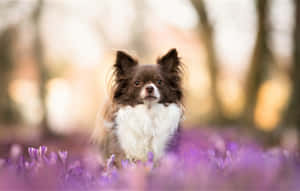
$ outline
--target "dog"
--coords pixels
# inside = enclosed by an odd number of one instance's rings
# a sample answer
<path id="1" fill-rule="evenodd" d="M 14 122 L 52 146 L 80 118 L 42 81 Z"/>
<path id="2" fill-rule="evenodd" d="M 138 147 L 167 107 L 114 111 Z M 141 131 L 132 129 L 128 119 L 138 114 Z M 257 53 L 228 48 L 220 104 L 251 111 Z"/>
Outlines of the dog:
<path id="1" fill-rule="evenodd" d="M 120 164 L 121 160 L 126 159 L 133 161 L 148 161 L 149 153 L 153 153 L 153 160 L 156 161 L 162 157 L 171 147 L 176 148 L 178 144 L 180 124 L 183 114 L 183 110 L 182 68 L 183 66 L 181 62 L 176 49 L 171 49 L 163 56 L 157 59 L 157 64 L 143 65 L 139 64 L 137 60 L 132 57 L 124 51 L 117 51 L 115 64 L 113 66 L 113 84 L 111 90 L 111 97 L 103 112 L 98 120 L 100 124 L 94 131 L 92 139 L 99 143 L 102 156 L 107 159 L 114 154 L 116 163 Z"/>

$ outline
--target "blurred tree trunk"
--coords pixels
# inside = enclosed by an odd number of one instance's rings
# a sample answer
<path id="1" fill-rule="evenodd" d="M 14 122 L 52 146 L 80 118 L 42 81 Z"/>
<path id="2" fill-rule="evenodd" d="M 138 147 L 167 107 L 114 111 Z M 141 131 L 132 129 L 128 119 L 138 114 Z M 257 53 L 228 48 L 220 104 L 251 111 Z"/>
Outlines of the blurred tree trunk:
<path id="1" fill-rule="evenodd" d="M 32 19 L 34 26 L 35 33 L 33 45 L 33 52 L 35 59 L 36 64 L 39 74 L 39 88 L 40 98 L 43 110 L 43 117 L 41 123 L 42 132 L 42 136 L 46 137 L 50 137 L 54 134 L 50 131 L 48 123 L 47 115 L 46 96 L 47 92 L 46 88 L 46 84 L 49 78 L 49 74 L 46 66 L 44 60 L 44 49 L 41 34 L 41 16 L 42 16 L 44 0 L 38 0 L 35 8 L 33 12 Z"/>
<path id="2" fill-rule="evenodd" d="M 139 58 L 140 57 L 144 57 L 148 56 L 148 52 L 147 48 L 146 43 L 147 40 L 145 40 L 146 36 L 145 35 L 145 8 L 146 6 L 144 1 L 138 0 L 134 0 L 134 7 L 135 5 L 136 14 L 135 19 L 132 26 L 133 35 L 132 36 L 133 38 L 131 42 L 130 41 L 130 45 L 137 53 Z"/>
<path id="3" fill-rule="evenodd" d="M 192 2 L 197 12 L 201 22 L 201 24 L 199 27 L 200 34 L 203 40 L 204 45 L 206 50 L 208 67 L 211 84 L 210 90 L 210 94 L 212 99 L 213 105 L 213 121 L 216 121 L 217 123 L 224 122 L 226 118 L 225 117 L 222 112 L 221 102 L 218 96 L 217 87 L 219 72 L 218 67 L 218 63 L 214 45 L 214 34 L 213 27 L 209 20 L 206 7 L 204 2 L 202 1 L 204 0 L 192 0 Z"/>
<path id="4" fill-rule="evenodd" d="M 300 128 L 300 1 L 298 0 L 294 0 L 295 8 L 295 22 L 293 38 L 294 38 L 293 43 L 294 41 L 293 54 L 293 62 L 291 70 L 292 91 L 291 94 L 290 100 L 288 104 L 288 106 L 283 118 L 283 122 L 282 123 L 289 126 L 294 126 L 298 128 Z"/>
<path id="5" fill-rule="evenodd" d="M 254 125 L 254 113 L 256 105 L 257 97 L 261 84 L 265 81 L 268 75 L 268 69 L 269 65 L 272 60 L 271 50 L 268 46 L 269 36 L 269 24 L 268 17 L 270 1 L 268 0 L 256 0 L 257 20 L 257 34 L 256 41 L 253 52 L 248 73 L 246 77 L 246 103 L 244 111 L 242 117 L 243 122 L 249 125 Z"/>
<path id="6" fill-rule="evenodd" d="M 3 31 L 0 35 L 0 122 L 6 124 L 10 124 L 18 122 L 20 116 L 16 106 L 14 102 L 11 98 L 9 94 L 9 86 L 14 66 L 14 47 L 17 31 L 16 26 L 11 26 L 13 27 L 9 27 Z"/>

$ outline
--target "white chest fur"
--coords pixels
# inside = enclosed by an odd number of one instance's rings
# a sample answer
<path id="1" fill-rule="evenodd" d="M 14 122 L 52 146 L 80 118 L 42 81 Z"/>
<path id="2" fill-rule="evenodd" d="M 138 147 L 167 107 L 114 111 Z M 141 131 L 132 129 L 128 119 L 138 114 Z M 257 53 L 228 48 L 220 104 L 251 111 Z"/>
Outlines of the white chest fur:
<path id="1" fill-rule="evenodd" d="M 177 129 L 181 118 L 182 112 L 181 108 L 176 104 L 171 104 L 167 106 L 160 104 L 155 104 L 150 107 L 146 105 L 142 104 L 134 107 L 128 106 L 120 108 L 116 115 L 115 121 L 116 123 L 116 131 L 120 144 L 122 148 L 125 152 L 127 158 L 131 159 L 146 160 L 149 152 L 153 152 L 155 160 L 164 154 L 167 144 Z"/>

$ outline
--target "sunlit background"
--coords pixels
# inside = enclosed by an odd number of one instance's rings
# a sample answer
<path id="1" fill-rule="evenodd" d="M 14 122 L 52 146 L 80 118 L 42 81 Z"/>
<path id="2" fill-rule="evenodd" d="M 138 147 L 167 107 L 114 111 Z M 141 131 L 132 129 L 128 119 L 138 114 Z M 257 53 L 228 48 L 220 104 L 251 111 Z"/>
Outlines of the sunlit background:
<path id="1" fill-rule="evenodd" d="M 0 113 L 1 117 L 0 138 L 15 137 L 30 139 L 40 137 L 46 132 L 57 135 L 69 135 L 75 132 L 90 132 L 94 126 L 97 112 L 107 97 L 107 82 L 110 69 L 115 60 L 115 51 L 121 49 L 135 56 L 143 64 L 155 64 L 156 59 L 172 48 L 177 48 L 182 61 L 186 65 L 184 86 L 185 90 L 185 105 L 186 109 L 184 127 L 233 127 L 258 131 L 268 134 L 279 131 L 280 137 L 286 141 L 292 137 L 297 141 L 297 136 L 292 136 L 297 128 L 297 116 L 291 119 L 286 119 L 296 82 L 290 75 L 296 65 L 294 50 L 295 46 L 295 6 L 293 0 L 166 0 L 11 0 L 0 0 L 0 81 Z"/>

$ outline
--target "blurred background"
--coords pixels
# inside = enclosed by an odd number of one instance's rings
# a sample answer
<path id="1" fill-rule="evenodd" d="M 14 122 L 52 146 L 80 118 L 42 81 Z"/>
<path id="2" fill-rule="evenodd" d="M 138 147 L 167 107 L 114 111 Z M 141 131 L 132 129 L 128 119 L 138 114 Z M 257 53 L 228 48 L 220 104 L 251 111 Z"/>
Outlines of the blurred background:
<path id="1" fill-rule="evenodd" d="M 0 0 L 0 140 L 43 140 L 50 137 L 63 137 L 83 132 L 88 134 L 94 126 L 97 111 L 107 96 L 107 74 L 114 63 L 116 50 L 122 49 L 137 57 L 142 64 L 155 63 L 156 59 L 172 48 L 177 48 L 182 61 L 186 65 L 184 82 L 186 110 L 184 128 L 235 128 L 239 131 L 255 133 L 264 141 L 270 143 L 279 143 L 291 148 L 297 148 L 300 125 L 300 0 L 177 0 L 66 0 Z"/>

